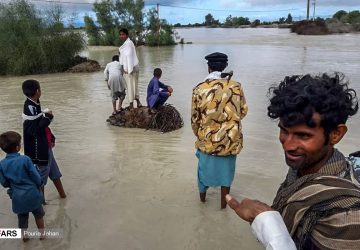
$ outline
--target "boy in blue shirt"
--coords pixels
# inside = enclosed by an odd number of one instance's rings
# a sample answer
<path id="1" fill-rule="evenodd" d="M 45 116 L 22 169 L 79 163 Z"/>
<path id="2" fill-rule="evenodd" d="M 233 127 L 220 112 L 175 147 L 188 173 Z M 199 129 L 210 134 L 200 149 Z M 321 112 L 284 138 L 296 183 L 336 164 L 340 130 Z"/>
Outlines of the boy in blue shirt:
<path id="1" fill-rule="evenodd" d="M 9 131 L 0 135 L 0 148 L 7 154 L 4 159 L 0 161 L 0 182 L 3 187 L 8 188 L 8 193 L 12 201 L 12 211 L 18 215 L 18 227 L 22 229 L 28 229 L 28 222 L 29 212 L 33 213 L 37 226 L 42 234 L 43 233 L 44 227 L 44 221 L 43 217 L 45 213 L 42 206 L 43 198 L 40 188 L 42 184 L 41 178 L 37 170 L 29 157 L 19 154 L 21 138 L 20 134 L 13 131 Z M 22 237 L 24 242 L 28 240 L 29 238 Z"/>
<path id="2" fill-rule="evenodd" d="M 162 70 L 159 68 L 155 68 L 153 74 L 154 76 L 149 83 L 147 90 L 147 103 L 149 108 L 157 108 L 165 103 L 168 98 L 172 94 L 173 90 L 171 87 L 166 85 L 159 81 L 162 75 Z"/>

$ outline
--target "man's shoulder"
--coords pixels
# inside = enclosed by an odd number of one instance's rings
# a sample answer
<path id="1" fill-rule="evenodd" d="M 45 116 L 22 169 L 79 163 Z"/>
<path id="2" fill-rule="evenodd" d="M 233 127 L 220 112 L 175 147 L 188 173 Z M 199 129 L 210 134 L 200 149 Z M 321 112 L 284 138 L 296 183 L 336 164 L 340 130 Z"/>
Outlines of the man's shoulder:
<path id="1" fill-rule="evenodd" d="M 204 81 L 199 83 L 193 88 L 193 92 L 196 92 L 205 87 L 203 86 L 208 82 Z"/>
<path id="2" fill-rule="evenodd" d="M 233 80 L 228 81 L 227 79 L 211 79 L 201 82 L 193 88 L 194 90 L 197 89 L 208 89 L 216 87 L 221 87 L 222 89 L 225 85 L 229 88 L 241 88 L 241 84 L 240 82 L 232 81 Z"/>
<path id="3" fill-rule="evenodd" d="M 233 88 L 241 88 L 241 83 L 237 81 L 229 80 L 231 81 L 227 81 L 229 82 L 227 83 L 230 88 L 232 87 Z"/>

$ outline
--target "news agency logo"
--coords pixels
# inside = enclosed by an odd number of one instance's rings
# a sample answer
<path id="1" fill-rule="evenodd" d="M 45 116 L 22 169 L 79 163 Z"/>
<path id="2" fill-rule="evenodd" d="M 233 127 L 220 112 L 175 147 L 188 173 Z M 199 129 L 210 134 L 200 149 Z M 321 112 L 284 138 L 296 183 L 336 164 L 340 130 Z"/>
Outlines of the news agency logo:
<path id="1" fill-rule="evenodd" d="M 9 228 L 0 228 L 0 239 L 21 239 L 21 229 Z"/>

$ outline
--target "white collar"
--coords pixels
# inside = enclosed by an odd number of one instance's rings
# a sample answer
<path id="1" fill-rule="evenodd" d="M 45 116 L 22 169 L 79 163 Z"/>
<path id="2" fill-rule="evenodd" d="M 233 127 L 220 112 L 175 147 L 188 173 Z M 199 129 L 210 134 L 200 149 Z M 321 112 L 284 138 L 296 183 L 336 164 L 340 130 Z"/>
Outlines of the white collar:
<path id="1" fill-rule="evenodd" d="M 221 72 L 217 71 L 214 71 L 210 73 L 204 80 L 204 81 L 209 80 L 222 79 L 221 76 Z"/>
<path id="2" fill-rule="evenodd" d="M 37 105 L 39 105 L 41 104 L 34 101 L 28 97 L 27 98 L 27 99 Z"/>

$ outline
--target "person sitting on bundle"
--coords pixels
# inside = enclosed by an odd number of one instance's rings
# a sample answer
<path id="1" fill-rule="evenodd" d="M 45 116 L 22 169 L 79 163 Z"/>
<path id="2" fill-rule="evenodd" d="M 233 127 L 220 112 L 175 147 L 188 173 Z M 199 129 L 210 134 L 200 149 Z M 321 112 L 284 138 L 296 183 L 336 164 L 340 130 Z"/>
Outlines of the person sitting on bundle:
<path id="1" fill-rule="evenodd" d="M 168 97 L 172 95 L 173 89 L 170 87 L 159 81 L 162 75 L 162 70 L 159 68 L 155 68 L 153 74 L 154 77 L 150 80 L 147 90 L 147 103 L 149 108 L 157 108 L 161 106 L 167 101 Z"/>

